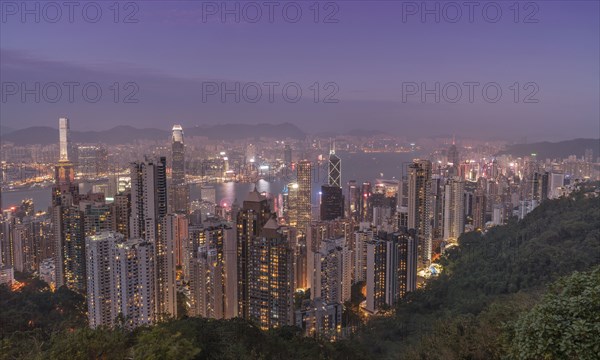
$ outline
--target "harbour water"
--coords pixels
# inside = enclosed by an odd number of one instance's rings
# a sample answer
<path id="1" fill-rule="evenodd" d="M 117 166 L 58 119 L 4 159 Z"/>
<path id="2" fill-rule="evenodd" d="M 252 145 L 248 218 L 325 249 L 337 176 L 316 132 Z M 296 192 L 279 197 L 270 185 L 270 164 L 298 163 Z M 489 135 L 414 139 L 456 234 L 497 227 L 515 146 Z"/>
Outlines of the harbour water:
<path id="1" fill-rule="evenodd" d="M 337 154 L 342 160 L 342 184 L 346 184 L 350 180 L 356 180 L 359 184 L 365 181 L 373 181 L 377 179 L 399 179 L 405 174 L 407 166 L 419 154 L 413 153 L 349 153 L 341 152 Z M 248 193 L 258 186 L 258 191 L 270 193 L 277 196 L 288 182 L 293 181 L 292 177 L 284 179 L 277 179 L 270 181 L 260 180 L 256 183 L 237 183 L 231 182 L 214 184 L 217 201 L 222 204 L 226 203 L 231 204 L 236 198 L 240 205 Z M 51 203 L 51 188 L 35 188 L 13 191 L 6 191 L 2 193 L 2 206 L 6 208 L 19 204 L 22 200 L 31 198 L 34 202 L 36 210 L 45 210 Z M 320 186 L 327 181 L 326 163 L 319 166 L 314 166 L 313 175 L 313 203 L 316 203 Z M 194 200 L 200 198 L 200 185 L 190 185 L 190 199 Z"/>

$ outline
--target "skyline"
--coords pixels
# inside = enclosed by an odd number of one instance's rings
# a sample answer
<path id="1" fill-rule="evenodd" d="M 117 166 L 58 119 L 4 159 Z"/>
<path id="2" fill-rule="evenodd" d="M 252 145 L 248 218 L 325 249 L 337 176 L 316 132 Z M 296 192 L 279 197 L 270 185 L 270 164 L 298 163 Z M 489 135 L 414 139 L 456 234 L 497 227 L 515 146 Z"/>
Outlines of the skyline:
<path id="1" fill-rule="evenodd" d="M 3 359 L 391 359 L 599 359 L 600 241 L 600 0 L 494 1 L 391 0 L 205 1 L 200 0 L 86 1 L 0 0 L 0 340 Z"/>
<path id="2" fill-rule="evenodd" d="M 396 135 L 431 136 L 459 133 L 472 137 L 486 138 L 491 134 L 501 139 L 560 140 L 582 137 L 598 132 L 599 104 L 598 2 L 533 2 L 539 9 L 533 12 L 522 3 L 516 24 L 508 4 L 498 3 L 503 15 L 496 24 L 476 14 L 472 23 L 464 16 L 452 24 L 443 12 L 439 24 L 431 15 L 422 23 L 418 15 L 402 17 L 412 2 L 320 2 L 322 7 L 329 3 L 337 4 L 333 23 L 325 23 L 325 14 L 333 13 L 334 8 L 320 8 L 319 23 L 314 23 L 309 3 L 299 2 L 304 12 L 297 24 L 275 16 L 273 24 L 263 17 L 256 23 L 228 19 L 224 24 L 217 15 L 207 15 L 203 23 L 202 7 L 213 2 L 140 2 L 135 15 L 136 23 L 123 23 L 125 11 L 121 8 L 120 23 L 114 23 L 108 4 L 101 3 L 103 17 L 95 24 L 76 17 L 72 24 L 64 17 L 56 23 L 48 23 L 44 15 L 36 25 L 31 16 L 23 23 L 18 15 L 3 14 L 0 51 L 0 73 L 3 83 L 2 126 L 12 128 L 53 124 L 54 117 L 66 115 L 79 121 L 77 130 L 104 130 L 122 124 L 142 128 L 167 128 L 172 123 L 180 123 L 185 127 L 231 123 L 293 123 L 305 132 L 314 133 L 356 128 L 379 128 Z M 22 103 L 22 89 L 7 88 L 8 83 L 24 84 L 30 88 L 36 84 L 71 82 L 98 82 L 103 93 L 101 100 L 94 104 L 77 95 L 72 103 L 67 101 L 65 87 L 60 102 L 50 103 L 43 95 L 39 104 L 29 94 Z M 238 104 L 231 95 L 223 103 L 218 95 L 206 95 L 207 86 L 223 81 L 229 86 L 259 83 L 264 95 L 258 103 L 250 103 L 251 96 L 243 96 Z M 438 104 L 431 95 L 421 102 L 420 94 L 410 95 L 411 85 L 423 83 L 428 88 L 456 83 L 462 86 L 463 96 L 456 104 L 443 94 Z M 298 83 L 304 95 L 296 104 L 277 95 L 272 103 L 267 100 L 265 82 Z M 493 103 L 479 96 L 469 103 L 464 82 L 497 83 L 503 93 L 500 101 Z M 539 103 L 522 103 L 531 90 Z M 525 23 L 525 15 L 534 13 L 538 23 Z M 318 104 L 314 102 L 315 93 L 311 86 L 319 82 Z M 128 94 L 133 94 L 138 103 L 124 103 Z M 516 81 L 521 89 L 518 95 L 510 88 Z M 322 103 L 328 94 L 338 102 Z M 119 95 L 109 88 L 119 82 Z M 539 88 L 522 89 L 530 81 Z M 338 86 L 324 89 L 329 82 Z M 124 88 L 131 81 L 136 87 Z"/>

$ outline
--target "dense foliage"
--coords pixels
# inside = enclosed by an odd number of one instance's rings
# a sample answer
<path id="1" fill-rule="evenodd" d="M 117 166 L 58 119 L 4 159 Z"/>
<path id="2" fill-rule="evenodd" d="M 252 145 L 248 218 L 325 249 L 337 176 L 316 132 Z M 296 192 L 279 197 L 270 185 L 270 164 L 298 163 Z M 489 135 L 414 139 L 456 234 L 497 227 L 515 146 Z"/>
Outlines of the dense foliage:
<path id="1" fill-rule="evenodd" d="M 597 267 L 592 273 L 576 273 L 557 282 L 544 297 L 542 301 L 529 312 L 520 318 L 515 325 L 511 348 L 514 358 L 523 359 L 557 359 L 561 358 L 600 359 L 600 267 Z"/>
<path id="2" fill-rule="evenodd" d="M 573 198 L 548 201 L 537 208 L 522 221 L 494 228 L 485 234 L 469 233 L 459 238 L 460 246 L 450 250 L 442 260 L 444 272 L 425 287 L 409 295 L 397 308 L 393 315 L 373 317 L 352 338 L 334 343 L 301 336 L 297 328 L 291 327 L 265 332 L 242 319 L 218 320 L 191 318 L 173 320 L 131 332 L 123 329 L 103 329 L 91 330 L 86 327 L 84 299 L 64 288 L 52 293 L 42 281 L 27 279 L 27 285 L 17 292 L 0 286 L 0 359 L 320 359 L 491 359 L 514 358 L 526 359 L 599 358 L 600 318 L 600 272 L 598 268 L 600 253 L 600 199 L 578 193 Z M 361 291 L 357 286 L 353 294 L 359 300 Z"/>

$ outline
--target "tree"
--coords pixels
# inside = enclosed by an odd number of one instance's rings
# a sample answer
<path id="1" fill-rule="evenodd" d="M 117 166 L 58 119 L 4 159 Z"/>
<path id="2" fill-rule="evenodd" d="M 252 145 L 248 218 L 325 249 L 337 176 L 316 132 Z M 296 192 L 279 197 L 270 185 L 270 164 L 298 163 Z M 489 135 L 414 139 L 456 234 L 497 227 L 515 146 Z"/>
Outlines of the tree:
<path id="1" fill-rule="evenodd" d="M 171 333 L 161 326 L 154 326 L 151 330 L 144 332 L 138 336 L 138 341 L 134 348 L 134 359 L 157 360 L 168 360 L 172 359 L 180 360 L 193 359 L 202 351 L 197 347 L 188 339 L 183 337 L 180 332 L 175 333 Z"/>
<path id="2" fill-rule="evenodd" d="M 552 286 L 541 302 L 528 313 L 520 318 L 515 325 L 511 349 L 512 357 L 520 359 L 600 359 L 600 353 L 600 290 L 600 267 L 596 267 L 594 271 L 587 273 L 576 272 L 570 276 L 561 279 Z"/>
<path id="3" fill-rule="evenodd" d="M 79 359 L 83 360 L 90 359 L 124 359 L 128 357 L 128 345 L 127 343 L 128 335 L 125 331 L 100 328 L 95 330 L 85 327 L 74 330 L 73 332 L 67 331 L 61 333 L 57 333 L 52 337 L 51 344 L 48 354 L 48 359 L 64 359 L 66 354 L 68 354 L 69 359 Z"/>

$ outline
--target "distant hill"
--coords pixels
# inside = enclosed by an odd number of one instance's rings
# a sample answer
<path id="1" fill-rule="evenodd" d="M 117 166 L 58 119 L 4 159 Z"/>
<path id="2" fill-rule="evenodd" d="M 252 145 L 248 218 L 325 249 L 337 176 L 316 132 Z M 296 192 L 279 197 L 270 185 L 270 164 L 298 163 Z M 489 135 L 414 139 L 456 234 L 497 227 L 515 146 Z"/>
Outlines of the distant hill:
<path id="1" fill-rule="evenodd" d="M 370 137 L 378 135 L 384 134 L 384 132 L 376 129 L 353 129 L 346 132 L 346 135 L 352 136 L 363 137 Z"/>
<path id="2" fill-rule="evenodd" d="M 252 125 L 230 124 L 184 128 L 186 137 L 197 136 L 205 136 L 213 139 L 232 140 L 248 138 L 266 137 L 283 138 L 304 139 L 306 135 L 295 125 L 287 123 L 281 124 L 262 124 Z M 123 144 L 138 140 L 163 140 L 169 138 L 170 131 L 150 128 L 141 129 L 123 125 L 102 131 L 71 131 L 72 141 L 76 143 L 92 143 Z M 50 127 L 38 126 L 13 131 L 8 133 L 1 132 L 2 141 L 15 143 L 17 145 L 28 145 L 35 144 L 46 145 L 58 142 L 58 129 Z"/>
<path id="3" fill-rule="evenodd" d="M 8 127 L 4 126 L 0 126 L 0 135 L 5 134 L 7 134 L 14 131 L 15 129 Z"/>
<path id="4" fill-rule="evenodd" d="M 243 124 L 228 124 L 209 126 L 203 126 L 184 128 L 185 136 L 203 136 L 226 140 L 249 138 L 269 137 L 278 138 L 291 138 L 301 140 L 305 138 L 306 134 L 293 124 L 288 123 L 276 124 L 278 125 L 268 124 L 247 125 Z"/>
<path id="5" fill-rule="evenodd" d="M 533 153 L 537 154 L 537 159 L 556 158 L 564 158 L 573 155 L 580 157 L 584 155 L 586 149 L 593 149 L 595 158 L 600 155 L 600 139 L 575 139 L 573 140 L 563 141 L 554 143 L 550 142 L 542 142 L 527 144 L 517 144 L 508 146 L 505 150 L 497 154 L 498 155 L 508 154 L 519 157 L 530 155 Z"/>

